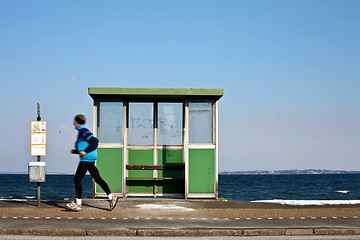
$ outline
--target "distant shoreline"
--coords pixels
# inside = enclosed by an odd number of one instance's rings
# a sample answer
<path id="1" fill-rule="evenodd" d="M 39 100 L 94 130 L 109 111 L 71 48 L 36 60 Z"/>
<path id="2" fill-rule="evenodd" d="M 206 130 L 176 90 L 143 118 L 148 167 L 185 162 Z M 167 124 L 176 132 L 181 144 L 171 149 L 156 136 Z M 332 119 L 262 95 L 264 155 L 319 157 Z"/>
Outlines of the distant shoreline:
<path id="1" fill-rule="evenodd" d="M 240 170 L 232 171 L 219 171 L 219 175 L 302 175 L 300 174 L 305 175 L 326 174 L 360 174 L 360 171 L 346 170 L 337 170 L 315 169 L 309 169 L 301 170 L 293 169 L 291 170 L 258 170 L 238 171 Z M 46 173 L 46 175 L 72 175 L 75 173 L 61 173 L 49 172 L 51 173 Z M 0 173 L 1 174 L 29 174 L 26 172 L 2 172 L 4 173 Z"/>
<path id="2" fill-rule="evenodd" d="M 11 175 L 12 174 L 17 175 L 21 175 L 28 174 L 28 172 L 2 172 L 4 173 L 0 173 L 1 174 L 7 174 Z M 49 172 L 51 173 L 46 173 L 46 175 L 72 175 L 76 174 L 74 172 L 72 173 L 53 173 Z"/>
<path id="3" fill-rule="evenodd" d="M 260 170 L 240 171 L 219 171 L 219 175 L 300 175 L 300 174 L 304 175 L 308 175 L 329 174 L 360 174 L 360 171 L 337 170 L 316 169 L 312 169 L 298 170 L 295 169 L 291 170 Z"/>

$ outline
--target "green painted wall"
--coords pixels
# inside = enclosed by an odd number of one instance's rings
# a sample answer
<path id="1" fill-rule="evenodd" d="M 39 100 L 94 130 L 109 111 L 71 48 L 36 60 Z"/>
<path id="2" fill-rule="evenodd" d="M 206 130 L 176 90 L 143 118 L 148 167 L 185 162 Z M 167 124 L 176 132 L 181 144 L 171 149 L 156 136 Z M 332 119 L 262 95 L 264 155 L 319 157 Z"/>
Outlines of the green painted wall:
<path id="1" fill-rule="evenodd" d="M 215 149 L 189 149 L 189 193 L 215 193 Z"/>
<path id="2" fill-rule="evenodd" d="M 158 150 L 158 165 L 180 165 L 183 161 L 183 150 Z M 161 193 L 177 193 L 184 194 L 185 190 L 185 182 L 183 178 L 178 180 L 159 180 L 157 184 L 158 188 L 157 191 Z M 184 170 L 158 170 L 158 177 L 169 177 L 184 178 Z"/>
<path id="3" fill-rule="evenodd" d="M 128 157 L 129 155 L 128 165 L 153 165 L 153 150 L 129 150 L 129 152 Z M 134 192 L 139 193 L 152 193 L 153 191 L 153 180 L 129 180 L 127 181 L 128 191 L 130 193 Z M 128 170 L 128 177 L 153 177 L 153 171 L 151 170 Z"/>
<path id="4" fill-rule="evenodd" d="M 122 148 L 98 148 L 98 159 L 96 165 L 99 170 L 101 177 L 109 184 L 110 190 L 114 193 L 122 193 L 122 172 L 123 174 L 122 165 L 123 167 L 122 160 Z M 100 186 L 96 184 L 96 193 L 104 193 Z"/>
<path id="5" fill-rule="evenodd" d="M 158 96 L 174 96 L 180 98 L 183 96 L 206 96 L 216 98 L 222 97 L 224 93 L 224 89 L 198 89 L 194 88 L 188 89 L 164 88 L 89 88 L 88 91 L 90 96 L 94 97 L 97 95 L 104 95 L 133 96 L 150 96 L 154 98 Z"/>

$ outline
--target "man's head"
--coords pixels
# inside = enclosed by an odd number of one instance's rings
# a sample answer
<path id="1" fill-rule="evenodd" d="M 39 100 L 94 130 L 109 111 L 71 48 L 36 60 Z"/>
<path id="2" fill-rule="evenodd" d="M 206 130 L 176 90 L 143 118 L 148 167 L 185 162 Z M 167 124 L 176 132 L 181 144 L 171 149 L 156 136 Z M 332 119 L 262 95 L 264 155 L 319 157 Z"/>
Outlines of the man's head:
<path id="1" fill-rule="evenodd" d="M 73 123 L 75 127 L 76 128 L 81 125 L 84 125 L 86 123 L 86 119 L 84 115 L 80 114 L 79 114 L 77 115 L 76 115 L 74 119 L 74 123 Z"/>

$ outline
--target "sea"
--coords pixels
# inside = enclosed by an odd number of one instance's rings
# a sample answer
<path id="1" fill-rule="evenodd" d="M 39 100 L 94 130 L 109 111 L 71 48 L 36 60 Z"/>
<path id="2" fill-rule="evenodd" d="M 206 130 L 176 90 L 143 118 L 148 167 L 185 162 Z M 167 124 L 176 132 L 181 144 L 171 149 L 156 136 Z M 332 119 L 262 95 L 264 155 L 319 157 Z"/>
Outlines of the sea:
<path id="1" fill-rule="evenodd" d="M 337 204 L 360 204 L 360 174 L 315 174 L 305 175 L 297 174 L 295 175 L 219 175 L 219 197 L 231 200 L 250 201 L 276 202 L 282 204 L 302 205 L 321 204 L 325 202 Z M 5 201 L 36 201 L 37 191 L 37 183 L 29 182 L 28 174 L 0 174 L 0 200 Z M 53 201 L 73 199 L 75 194 L 75 189 L 73 179 L 73 175 L 65 174 L 48 174 L 46 177 L 46 182 L 40 184 L 41 188 L 41 201 Z M 86 175 L 83 180 L 83 198 L 92 198 L 92 180 L 90 175 Z"/>

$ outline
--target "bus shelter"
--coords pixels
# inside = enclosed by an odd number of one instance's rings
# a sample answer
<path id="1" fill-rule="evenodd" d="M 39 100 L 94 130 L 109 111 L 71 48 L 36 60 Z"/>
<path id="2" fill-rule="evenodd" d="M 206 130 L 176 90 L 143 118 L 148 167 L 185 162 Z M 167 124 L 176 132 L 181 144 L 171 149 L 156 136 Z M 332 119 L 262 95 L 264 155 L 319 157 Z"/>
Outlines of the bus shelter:
<path id="1" fill-rule="evenodd" d="M 89 94 L 94 101 L 93 110 L 93 131 L 99 140 L 97 165 L 102 177 L 109 185 L 112 192 L 122 197 L 135 196 L 181 196 L 187 198 L 218 198 L 218 101 L 223 95 L 223 89 L 177 89 L 155 88 L 89 88 Z M 105 194 L 98 184 L 93 183 L 93 197 L 105 197 Z"/>

